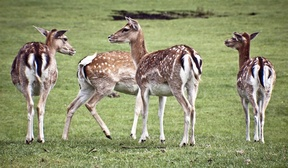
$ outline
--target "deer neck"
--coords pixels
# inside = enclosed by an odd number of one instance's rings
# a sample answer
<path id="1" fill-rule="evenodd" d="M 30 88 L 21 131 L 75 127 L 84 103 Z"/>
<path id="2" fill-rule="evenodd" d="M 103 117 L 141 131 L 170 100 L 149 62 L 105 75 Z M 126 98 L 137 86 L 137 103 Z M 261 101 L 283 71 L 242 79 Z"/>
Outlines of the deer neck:
<path id="1" fill-rule="evenodd" d="M 52 43 L 53 42 L 50 42 L 47 38 L 46 43 L 46 44 L 49 50 L 49 54 L 51 58 L 52 56 L 54 58 L 57 51 L 56 50 Z"/>
<path id="2" fill-rule="evenodd" d="M 241 69 L 241 68 L 246 61 L 250 59 L 250 46 L 249 42 L 247 43 L 243 46 L 243 47 L 238 50 L 239 54 L 239 69 Z"/>
<path id="3" fill-rule="evenodd" d="M 136 67 L 137 67 L 139 63 L 141 58 L 146 54 L 148 53 L 145 45 L 144 36 L 142 31 L 140 29 L 140 31 L 136 40 L 130 42 L 131 51 L 131 55 L 133 59 L 134 63 L 135 65 L 136 63 Z"/>
<path id="4" fill-rule="evenodd" d="M 56 52 L 56 50 L 52 47 L 48 47 L 49 49 L 49 53 L 50 57 L 53 57 L 54 59 Z"/>

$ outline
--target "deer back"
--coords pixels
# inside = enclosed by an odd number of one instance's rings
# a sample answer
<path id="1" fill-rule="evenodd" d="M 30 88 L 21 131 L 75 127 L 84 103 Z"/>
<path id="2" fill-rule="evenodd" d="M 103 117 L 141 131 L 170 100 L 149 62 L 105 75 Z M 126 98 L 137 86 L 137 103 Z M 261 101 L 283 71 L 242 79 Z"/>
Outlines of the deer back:
<path id="1" fill-rule="evenodd" d="M 190 47 L 183 45 L 177 45 L 164 50 L 156 51 L 146 55 L 140 60 L 139 66 L 137 70 L 137 74 L 136 78 L 140 78 L 140 76 L 146 76 L 146 74 L 155 74 L 152 76 L 150 75 L 153 79 L 165 82 L 167 81 L 174 80 L 178 77 L 180 78 L 179 74 L 181 69 L 186 70 L 190 69 L 190 75 L 192 74 L 197 79 L 199 79 L 202 72 L 202 61 L 200 57 L 195 50 Z M 186 61 L 185 59 L 185 55 L 190 55 Z"/>
<path id="2" fill-rule="evenodd" d="M 156 92 L 151 94 L 159 95 L 171 95 L 169 87 L 173 86 L 181 86 L 181 84 L 185 83 L 192 80 L 196 83 L 200 80 L 200 78 L 202 71 L 202 62 L 201 58 L 194 49 L 188 46 L 184 45 L 176 45 L 164 50 L 156 51 L 146 55 L 141 59 L 136 72 L 136 80 L 138 85 L 149 86 L 151 88 L 151 92 Z M 155 93 L 159 91 L 159 93 Z"/>
<path id="3" fill-rule="evenodd" d="M 115 82 L 116 86 L 115 90 L 126 93 L 131 94 L 135 94 L 138 89 L 135 78 L 136 69 L 129 52 L 117 51 L 109 51 L 111 52 L 98 53 L 91 56 L 88 56 L 81 60 L 79 64 L 78 79 L 83 78 L 92 86 L 95 88 L 100 86 L 103 83 L 108 82 L 112 84 Z"/>

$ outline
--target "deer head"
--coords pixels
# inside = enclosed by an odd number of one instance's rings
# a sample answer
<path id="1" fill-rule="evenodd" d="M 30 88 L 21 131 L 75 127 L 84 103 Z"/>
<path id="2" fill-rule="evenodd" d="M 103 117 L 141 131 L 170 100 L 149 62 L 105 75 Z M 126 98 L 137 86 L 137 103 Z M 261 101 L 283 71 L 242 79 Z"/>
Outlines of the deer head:
<path id="1" fill-rule="evenodd" d="M 128 22 L 125 26 L 113 34 L 108 37 L 109 42 L 114 43 L 121 43 L 126 42 L 130 43 L 131 41 L 135 41 L 138 37 L 140 35 L 138 34 L 142 32 L 140 26 L 136 20 L 132 19 L 129 17 L 125 17 L 125 18 Z"/>
<path id="2" fill-rule="evenodd" d="M 231 39 L 227 39 L 225 42 L 225 44 L 227 47 L 234 48 L 238 50 L 239 50 L 239 49 L 244 47 L 244 45 L 250 44 L 250 41 L 255 38 L 258 34 L 260 32 L 256 32 L 249 35 L 249 34 L 245 32 L 241 34 L 239 33 L 234 32 L 233 35 L 234 35 Z"/>
<path id="3" fill-rule="evenodd" d="M 51 47 L 49 48 L 55 48 L 57 52 L 59 52 L 63 54 L 70 55 L 72 56 L 73 55 L 76 53 L 76 50 L 69 44 L 67 36 L 65 36 L 65 33 L 69 30 L 61 30 L 57 31 L 56 29 L 52 29 L 51 31 L 46 30 L 42 28 L 34 26 L 42 35 L 46 37 L 46 45 Z"/>

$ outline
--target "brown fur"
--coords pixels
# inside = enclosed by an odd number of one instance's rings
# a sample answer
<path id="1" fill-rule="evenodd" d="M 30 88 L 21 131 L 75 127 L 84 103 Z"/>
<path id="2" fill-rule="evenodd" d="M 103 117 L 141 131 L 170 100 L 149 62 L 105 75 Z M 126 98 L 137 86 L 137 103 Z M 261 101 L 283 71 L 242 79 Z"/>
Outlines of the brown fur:
<path id="1" fill-rule="evenodd" d="M 138 91 L 138 87 L 135 80 L 135 73 L 136 69 L 129 52 L 117 51 L 110 51 L 108 52 L 100 53 L 88 56 L 81 60 L 78 65 L 78 80 L 80 87 L 78 94 L 74 100 L 70 104 L 67 109 L 66 121 L 62 136 L 63 140 L 67 140 L 71 121 L 74 114 L 79 107 L 84 104 L 91 114 L 96 121 L 100 126 L 107 138 L 112 139 L 110 132 L 108 128 L 97 112 L 96 107 L 99 102 L 106 96 L 113 94 L 113 90 L 127 94 L 135 95 Z M 135 113 L 140 113 L 141 106 L 141 101 L 139 101 L 135 108 Z"/>
<path id="2" fill-rule="evenodd" d="M 254 138 L 255 142 L 260 140 L 264 144 L 264 127 L 265 111 L 267 107 L 271 97 L 272 92 L 276 78 L 276 74 L 272 63 L 265 58 L 261 57 L 250 58 L 250 41 L 257 36 L 258 33 L 249 34 L 245 32 L 241 34 L 239 33 L 234 33 L 234 37 L 225 41 L 225 45 L 228 47 L 234 48 L 238 50 L 239 56 L 239 71 L 237 77 L 237 88 L 245 114 L 246 122 L 246 140 L 250 142 L 250 120 L 248 104 L 250 102 L 253 108 L 254 112 L 255 127 Z M 258 130 L 260 131 L 258 134 Z"/>
<path id="3" fill-rule="evenodd" d="M 67 37 L 63 34 L 67 31 L 58 31 L 55 29 L 48 31 L 44 29 L 35 27 L 42 35 L 46 36 L 46 44 L 38 42 L 34 42 L 26 43 L 19 51 L 12 64 L 11 72 L 11 76 L 12 82 L 18 89 L 22 93 L 25 98 L 27 103 L 28 117 L 28 123 L 26 139 L 26 143 L 29 144 L 33 141 L 34 137 L 33 130 L 34 104 L 33 100 L 33 96 L 39 96 L 39 101 L 37 106 L 38 120 L 38 130 L 39 128 L 38 142 L 44 143 L 44 139 L 43 124 L 45 109 L 46 101 L 51 89 L 53 88 L 56 82 L 58 74 L 57 66 L 55 57 L 55 53 L 59 52 L 71 55 L 75 55 L 75 51 L 72 47 L 67 41 Z"/>
<path id="4" fill-rule="evenodd" d="M 169 96 L 173 95 L 181 105 L 184 111 L 184 135 L 180 145 L 181 146 L 188 144 L 188 133 L 191 121 L 191 133 L 190 144 L 193 145 L 195 144 L 194 132 L 195 118 L 196 113 L 195 108 L 195 102 L 198 90 L 199 81 L 202 71 L 202 60 L 195 50 L 188 46 L 182 45 L 177 45 L 163 50 L 159 50 L 148 54 L 145 47 L 144 36 L 141 27 L 136 20 L 129 18 L 125 18 L 128 22 L 124 27 L 108 37 L 110 42 L 117 43 L 129 42 L 131 49 L 131 55 L 137 67 L 136 76 L 136 80 L 141 92 L 137 93 L 139 97 L 141 95 L 143 106 L 143 125 L 142 134 L 139 142 L 144 142 L 148 136 L 147 126 L 149 95 L 155 95 L 159 97 L 159 109 L 158 113 L 160 121 L 160 141 L 164 142 L 165 140 L 163 128 L 163 122 L 164 108 L 166 100 L 165 96 Z M 185 90 L 187 90 L 188 100 L 184 94 Z M 135 137 L 136 131 L 132 131 L 132 137 Z"/>

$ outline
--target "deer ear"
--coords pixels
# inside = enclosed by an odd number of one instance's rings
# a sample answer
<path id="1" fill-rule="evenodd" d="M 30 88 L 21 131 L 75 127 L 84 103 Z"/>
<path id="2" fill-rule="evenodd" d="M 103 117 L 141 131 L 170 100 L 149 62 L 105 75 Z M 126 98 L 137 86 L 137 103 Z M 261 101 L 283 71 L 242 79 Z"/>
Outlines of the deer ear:
<path id="1" fill-rule="evenodd" d="M 35 28 L 44 36 L 47 37 L 47 36 L 49 32 L 50 31 L 48 31 L 44 29 L 39 27 L 33 26 Z"/>
<path id="2" fill-rule="evenodd" d="M 257 32 L 250 34 L 250 40 L 254 39 L 259 33 L 260 32 Z"/>
<path id="3" fill-rule="evenodd" d="M 57 38 L 61 36 L 68 31 L 66 30 L 61 30 L 57 31 L 54 37 Z"/>
<path id="4" fill-rule="evenodd" d="M 133 29 L 137 31 L 139 29 L 139 25 L 137 21 L 133 19 L 132 19 L 129 17 L 125 17 L 125 18 L 132 27 Z"/>
<path id="5" fill-rule="evenodd" d="M 243 40 L 243 38 L 241 34 L 235 32 L 233 33 L 234 35 L 237 39 L 237 40 L 242 42 Z"/>
<path id="6" fill-rule="evenodd" d="M 130 22 L 129 21 L 132 19 L 129 17 L 125 16 L 126 21 Z"/>
<path id="7" fill-rule="evenodd" d="M 133 29 L 137 31 L 139 28 L 139 26 L 137 22 L 135 21 L 134 20 L 132 25 Z"/>

